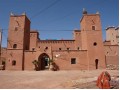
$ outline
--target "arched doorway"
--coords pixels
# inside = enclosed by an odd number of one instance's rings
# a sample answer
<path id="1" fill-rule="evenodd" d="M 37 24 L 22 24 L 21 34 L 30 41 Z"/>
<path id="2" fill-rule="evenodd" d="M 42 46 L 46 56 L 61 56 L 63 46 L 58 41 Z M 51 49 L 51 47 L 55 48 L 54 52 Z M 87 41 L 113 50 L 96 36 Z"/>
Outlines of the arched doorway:
<path id="1" fill-rule="evenodd" d="M 98 64 L 99 60 L 97 59 L 96 58 L 95 63 L 96 69 L 98 69 Z"/>
<path id="2" fill-rule="evenodd" d="M 44 70 L 49 68 L 49 56 L 45 53 L 41 54 L 38 58 L 38 70 Z"/>

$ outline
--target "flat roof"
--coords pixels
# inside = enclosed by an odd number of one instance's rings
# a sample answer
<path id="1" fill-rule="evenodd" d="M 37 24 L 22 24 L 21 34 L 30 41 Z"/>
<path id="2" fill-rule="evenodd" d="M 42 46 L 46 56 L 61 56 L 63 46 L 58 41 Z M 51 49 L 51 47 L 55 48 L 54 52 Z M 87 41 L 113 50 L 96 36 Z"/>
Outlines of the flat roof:
<path id="1" fill-rule="evenodd" d="M 25 16 L 29 21 L 31 23 L 30 19 L 28 18 L 26 14 L 19 15 L 13 14 L 9 16 L 12 17 L 20 17 Z"/>
<path id="2" fill-rule="evenodd" d="M 81 22 L 84 16 L 92 16 L 101 15 L 99 14 L 83 14 L 82 18 L 80 19 L 80 23 Z"/>
<path id="3" fill-rule="evenodd" d="M 120 46 L 118 45 L 103 45 L 106 46 Z"/>
<path id="4" fill-rule="evenodd" d="M 74 30 L 74 32 L 81 32 L 81 30 Z"/>
<path id="5" fill-rule="evenodd" d="M 115 26 L 110 26 L 105 29 L 107 30 L 113 28 L 115 29 Z"/>
<path id="6" fill-rule="evenodd" d="M 36 30 L 30 30 L 30 33 L 40 33 Z"/>
<path id="7" fill-rule="evenodd" d="M 76 41 L 74 40 L 40 40 L 41 42 L 50 41 Z"/>

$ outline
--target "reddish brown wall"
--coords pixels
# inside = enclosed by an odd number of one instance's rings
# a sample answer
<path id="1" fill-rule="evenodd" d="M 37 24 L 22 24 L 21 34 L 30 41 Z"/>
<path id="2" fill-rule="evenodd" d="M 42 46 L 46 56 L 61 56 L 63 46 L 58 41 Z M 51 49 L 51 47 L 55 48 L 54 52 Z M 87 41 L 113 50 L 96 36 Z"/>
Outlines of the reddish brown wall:
<path id="1" fill-rule="evenodd" d="M 60 54 L 60 56 L 56 58 L 54 58 L 54 59 L 60 70 L 83 70 L 88 69 L 88 64 L 87 55 L 87 51 L 79 51 L 75 50 L 77 51 L 68 51 L 54 52 L 54 56 L 58 54 Z M 71 58 L 76 58 L 76 64 L 71 64 Z"/>
<path id="2" fill-rule="evenodd" d="M 106 63 L 107 65 L 111 64 L 115 65 L 119 65 L 119 46 L 117 45 L 104 45 L 105 52 L 106 58 Z"/>
<path id="3" fill-rule="evenodd" d="M 14 50 L 10 49 L 12 50 L 7 50 L 7 57 L 6 66 L 6 70 L 22 70 L 23 60 L 22 62 L 23 58 L 23 50 Z M 16 61 L 16 65 L 14 66 L 12 65 L 12 61 L 15 60 Z M 17 53 L 16 54 L 16 52 L 17 52 Z"/>
<path id="4" fill-rule="evenodd" d="M 111 43 L 104 43 L 104 47 L 103 45 L 102 34 L 102 29 L 101 25 L 100 16 L 99 14 L 84 14 L 80 22 L 81 26 L 81 31 L 79 30 L 75 30 L 74 32 L 74 36 L 73 40 L 40 40 L 38 36 L 40 34 L 39 33 L 35 31 L 31 31 L 30 33 L 30 22 L 28 18 L 24 15 L 14 15 L 10 16 L 10 21 L 9 25 L 8 38 L 7 54 L 6 69 L 9 70 L 33 70 L 34 68 L 34 66 L 32 62 L 34 60 L 38 60 L 40 55 L 45 54 L 49 56 L 49 58 L 55 60 L 55 62 L 58 66 L 60 70 L 86 70 L 96 69 L 95 60 L 97 59 L 99 60 L 98 65 L 98 69 L 105 69 L 105 62 L 109 63 L 113 63 L 113 61 L 115 61 L 114 64 L 117 64 L 118 62 L 118 53 L 117 55 L 116 55 L 118 48 L 118 46 L 107 45 Z M 71 58 L 76 58 L 76 64 L 71 64 Z M 12 60 L 14 60 L 16 61 L 16 65 L 14 67 L 12 64 Z M 17 44 L 17 48 L 14 48 L 13 50 L 13 44 Z M 95 30 L 92 30 L 92 26 L 95 26 Z M 113 48 L 112 49 L 112 52 L 111 50 L 109 47 Z M 17 30 L 15 30 L 15 27 L 17 27 Z M 97 45 L 94 45 L 95 41 Z M 56 55 L 61 55 L 57 57 L 56 56 Z M 109 55 L 107 55 L 108 53 L 106 52 L 109 52 Z M 58 49 L 62 48 L 61 49 L 61 50 Z M 66 49 L 69 48 L 69 50 Z M 106 58 L 106 62 L 105 59 L 105 57 Z M 79 46 L 79 51 L 78 49 Z M 35 48 L 34 50 L 32 49 Z M 47 46 L 47 50 L 46 48 Z"/>
<path id="5" fill-rule="evenodd" d="M 47 48 L 46 47 L 52 47 L 52 50 L 59 50 L 60 47 L 61 49 L 62 50 L 67 50 L 67 48 L 70 48 L 70 50 L 75 50 L 76 49 L 77 51 L 77 48 L 74 47 L 74 40 L 41 40 L 38 42 L 38 46 L 36 47 L 40 48 L 39 47 L 43 49 Z M 49 49 L 51 48 L 48 48 Z"/>
<path id="6" fill-rule="evenodd" d="M 34 47 L 35 50 L 38 42 L 38 32 L 34 31 L 31 31 L 30 34 L 30 50 L 32 51 Z"/>
<path id="7" fill-rule="evenodd" d="M 26 51 L 25 53 L 24 51 L 25 58 L 24 56 L 25 63 L 25 67 L 24 65 L 25 69 L 26 70 L 34 70 L 34 64 L 32 63 L 34 60 L 38 60 L 36 58 L 36 52 L 32 52 Z"/>
<path id="8" fill-rule="evenodd" d="M 119 56 L 106 56 L 106 64 L 109 65 L 119 65 Z"/>
<path id="9" fill-rule="evenodd" d="M 73 34 L 74 36 L 75 43 L 74 44 L 75 49 L 78 49 L 78 47 L 80 51 L 82 49 L 81 36 L 81 31 L 79 30 L 74 30 Z"/>
<path id="10" fill-rule="evenodd" d="M 98 59 L 98 69 L 102 69 L 105 68 L 105 57 L 103 44 L 102 35 L 101 23 L 100 19 L 100 15 L 98 14 L 94 14 L 90 15 L 84 15 L 82 19 L 81 20 L 81 24 L 80 22 L 81 26 L 81 37 L 82 45 L 82 49 L 86 49 L 88 51 L 87 56 L 88 54 L 88 58 L 89 64 L 88 62 L 89 66 L 89 69 L 95 69 L 94 64 L 95 66 L 95 60 Z M 95 30 L 92 29 L 92 26 L 95 26 Z M 95 42 L 97 45 L 94 45 Z"/>

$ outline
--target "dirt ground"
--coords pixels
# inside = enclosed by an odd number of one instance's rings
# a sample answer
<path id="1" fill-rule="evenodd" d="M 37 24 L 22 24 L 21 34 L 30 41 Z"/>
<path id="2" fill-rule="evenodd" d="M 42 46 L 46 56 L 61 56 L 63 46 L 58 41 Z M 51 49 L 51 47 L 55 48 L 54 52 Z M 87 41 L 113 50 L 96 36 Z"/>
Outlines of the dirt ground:
<path id="1" fill-rule="evenodd" d="M 73 89 L 77 88 L 81 89 L 85 88 L 86 89 L 97 89 L 96 84 L 97 77 L 99 76 L 102 71 L 108 71 L 110 74 L 112 78 L 112 82 L 113 84 L 117 84 L 117 87 L 114 87 L 118 89 L 119 87 L 119 70 L 100 70 L 84 71 L 77 70 L 73 70 L 71 71 L 0 71 L 0 89 Z"/>

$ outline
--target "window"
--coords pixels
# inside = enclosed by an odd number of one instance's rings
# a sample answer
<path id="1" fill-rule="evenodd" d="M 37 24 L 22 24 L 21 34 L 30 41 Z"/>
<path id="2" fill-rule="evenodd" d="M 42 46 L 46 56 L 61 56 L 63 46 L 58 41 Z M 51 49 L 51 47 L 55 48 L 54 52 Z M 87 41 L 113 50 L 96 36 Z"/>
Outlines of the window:
<path id="1" fill-rule="evenodd" d="M 44 48 L 47 50 L 48 48 L 49 47 Z"/>
<path id="2" fill-rule="evenodd" d="M 97 46 L 97 43 L 95 41 L 93 45 L 96 46 Z"/>
<path id="3" fill-rule="evenodd" d="M 71 64 L 76 64 L 76 58 L 71 58 Z"/>
<path id="4" fill-rule="evenodd" d="M 5 65 L 5 61 L 2 61 L 2 65 Z"/>
<path id="5" fill-rule="evenodd" d="M 116 38 L 119 38 L 119 36 L 116 36 Z"/>
<path id="6" fill-rule="evenodd" d="M 79 46 L 77 49 L 80 50 Z"/>
<path id="7" fill-rule="evenodd" d="M 16 65 L 16 61 L 14 59 L 12 62 L 12 66 L 15 66 Z"/>
<path id="8" fill-rule="evenodd" d="M 19 30 L 18 29 L 18 27 L 15 27 L 15 31 Z"/>
<path id="9" fill-rule="evenodd" d="M 17 48 L 17 44 L 15 44 L 14 43 L 13 48 Z"/>
<path id="10" fill-rule="evenodd" d="M 92 30 L 95 30 L 95 26 L 92 26 Z"/>
<path id="11" fill-rule="evenodd" d="M 61 48 L 58 49 L 61 50 Z"/>
<path id="12" fill-rule="evenodd" d="M 45 47 L 44 51 L 46 52 L 48 49 L 48 47 Z"/>
<path id="13" fill-rule="evenodd" d="M 70 48 L 67 48 L 67 50 L 70 50 Z"/>
<path id="14" fill-rule="evenodd" d="M 98 69 L 98 64 L 99 60 L 97 58 L 95 61 L 95 68 Z"/>
<path id="15" fill-rule="evenodd" d="M 32 51 L 36 50 L 34 49 L 36 48 L 32 48 Z"/>

